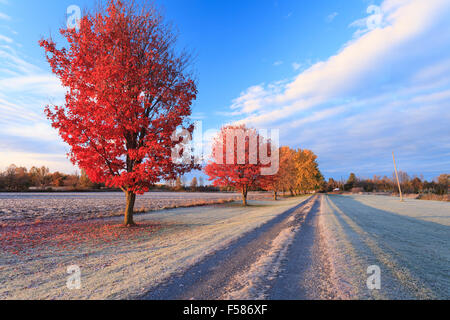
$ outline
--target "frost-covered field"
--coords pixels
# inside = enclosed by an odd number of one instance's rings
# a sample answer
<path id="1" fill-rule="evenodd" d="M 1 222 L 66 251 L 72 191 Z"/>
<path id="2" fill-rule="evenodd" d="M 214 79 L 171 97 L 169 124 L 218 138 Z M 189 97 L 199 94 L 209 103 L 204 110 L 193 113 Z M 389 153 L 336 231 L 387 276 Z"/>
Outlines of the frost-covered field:
<path id="1" fill-rule="evenodd" d="M 124 299 L 136 297 L 182 297 L 221 298 L 344 299 L 450 299 L 450 203 L 407 199 L 403 204 L 395 197 L 358 195 L 344 196 L 320 195 L 279 201 L 251 201 L 251 206 L 244 209 L 239 202 L 215 205 L 154 211 L 135 216 L 140 227 L 130 229 L 120 227 L 121 217 L 111 217 L 102 219 L 62 220 L 45 219 L 40 222 L 20 224 L 8 223 L 0 227 L 0 299 Z M 81 290 L 70 290 L 66 287 L 67 267 L 75 264 L 81 268 Z M 381 270 L 381 290 L 369 290 L 366 283 L 368 266 L 378 265 Z"/>
<path id="2" fill-rule="evenodd" d="M 10 224 L 14 222 L 24 223 L 38 221 L 58 219 L 73 219 L 77 220 L 121 215 L 125 207 L 125 197 L 123 193 L 119 192 L 106 192 L 104 193 L 0 193 L 0 224 Z M 227 200 L 238 199 L 240 194 L 228 193 L 189 193 L 159 192 L 151 192 L 137 197 L 135 209 L 141 211 L 149 211 L 182 206 L 189 206 L 199 204 L 212 204 Z M 250 199 L 261 199 L 265 197 L 271 197 L 270 194 L 258 193 L 250 193 Z"/>
<path id="3" fill-rule="evenodd" d="M 354 195 L 352 196 L 327 196 L 322 198 L 322 212 L 320 218 L 325 230 L 326 240 L 331 252 L 334 270 L 344 297 L 356 299 L 450 299 L 450 203 L 408 199 L 402 203 L 397 197 Z M 366 285 L 367 269 L 371 265 L 378 265 L 381 269 L 381 290 L 368 290 Z"/>
<path id="4" fill-rule="evenodd" d="M 252 206 L 244 209 L 239 202 L 213 206 L 171 209 L 139 215 L 136 219 L 141 226 L 130 231 L 116 226 L 120 222 L 120 218 L 73 222 L 68 224 L 43 222 L 38 224 L 0 228 L 2 247 L 0 258 L 0 299 L 118 299 L 139 296 L 146 292 L 153 286 L 188 268 L 207 255 L 227 246 L 231 242 L 299 203 L 298 198 L 276 202 L 268 201 L 252 201 Z M 82 286 L 81 290 L 68 290 L 66 286 L 67 268 L 71 265 L 80 265 Z M 8 243 L 8 248 L 2 245 Z"/>

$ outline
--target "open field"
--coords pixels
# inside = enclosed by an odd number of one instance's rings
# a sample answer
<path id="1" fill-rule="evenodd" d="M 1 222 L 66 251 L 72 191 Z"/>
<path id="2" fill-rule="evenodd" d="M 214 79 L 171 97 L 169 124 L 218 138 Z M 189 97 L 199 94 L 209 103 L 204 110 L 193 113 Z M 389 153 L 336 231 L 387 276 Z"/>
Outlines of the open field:
<path id="1" fill-rule="evenodd" d="M 22 223 L 32 223 L 38 221 L 45 221 L 63 219 L 80 220 L 85 219 L 109 217 L 122 215 L 125 208 L 125 195 L 121 192 L 98 192 L 96 193 L 0 193 L 0 223 L 10 224 L 14 222 Z M 225 201 L 235 200 L 240 198 L 240 194 L 232 193 L 223 193 L 151 192 L 137 197 L 135 208 L 139 212 L 158 210 L 183 206 L 189 206 L 222 203 Z M 271 194 L 261 193 L 250 193 L 249 198 L 255 200 L 259 200 L 267 198 L 271 198 Z"/>
<path id="2" fill-rule="evenodd" d="M 137 216 L 140 227 L 133 229 L 119 228 L 120 218 L 114 217 L 91 220 L 52 223 L 52 221 L 0 228 L 2 247 L 0 258 L 0 299 L 120 299 L 129 298 L 152 299 L 450 299 L 450 204 L 445 202 L 425 201 L 409 199 L 402 203 L 395 197 L 360 195 L 345 196 L 333 195 L 318 195 L 274 201 L 251 201 L 251 206 L 244 208 L 237 202 L 208 206 L 155 211 Z M 66 267 L 77 264 L 82 269 L 82 289 L 69 291 L 66 286 Z M 381 290 L 369 290 L 366 284 L 368 276 L 367 267 L 377 265 L 381 271 Z"/>
<path id="3" fill-rule="evenodd" d="M 234 203 L 212 206 L 173 209 L 139 215 L 136 220 L 142 226 L 131 230 L 117 227 L 121 218 L 114 218 L 67 223 L 45 223 L 12 227 L 4 227 L 0 229 L 2 248 L 0 259 L 0 299 L 113 299 L 126 298 L 144 294 L 151 288 L 174 274 L 184 271 L 207 255 L 224 248 L 247 232 L 263 224 L 298 203 L 298 198 L 275 203 L 253 201 L 251 207 L 244 208 L 238 203 Z M 82 289 L 71 291 L 66 288 L 66 268 L 71 265 L 79 265 L 82 269 Z"/>
<path id="4" fill-rule="evenodd" d="M 242 238 L 229 248 L 218 253 L 192 268 L 182 276 L 174 278 L 168 285 L 155 288 L 144 297 L 150 299 L 351 299 L 448 299 L 450 295 L 449 286 L 450 240 L 447 222 L 450 215 L 450 208 L 447 203 L 410 200 L 400 204 L 397 198 L 365 196 L 322 196 L 314 197 L 293 209 L 281 215 L 274 221 Z M 368 267 L 376 264 L 381 270 L 381 290 L 371 290 L 367 287 Z"/>
<path id="5" fill-rule="evenodd" d="M 450 204 L 445 202 L 425 201 L 409 199 L 402 203 L 396 198 L 391 197 L 358 195 L 356 196 L 331 196 L 323 198 L 321 221 L 326 239 L 331 249 L 331 261 L 347 296 L 351 298 L 402 299 L 450 299 Z M 369 265 L 378 265 L 381 270 L 381 290 L 368 291 L 366 285 L 366 270 Z"/>

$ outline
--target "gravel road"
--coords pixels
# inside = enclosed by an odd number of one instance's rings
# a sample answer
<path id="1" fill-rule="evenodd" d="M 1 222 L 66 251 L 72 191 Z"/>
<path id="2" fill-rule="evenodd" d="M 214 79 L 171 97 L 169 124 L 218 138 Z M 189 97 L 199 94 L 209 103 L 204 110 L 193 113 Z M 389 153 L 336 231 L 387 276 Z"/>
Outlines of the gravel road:
<path id="1" fill-rule="evenodd" d="M 278 216 L 261 227 L 249 233 L 225 249 L 217 252 L 191 268 L 180 276 L 173 278 L 168 282 L 158 286 L 140 298 L 145 299 L 200 299 L 204 300 L 213 299 L 307 299 L 338 298 L 338 294 L 332 290 L 331 281 L 327 277 L 332 273 L 322 269 L 329 268 L 329 264 L 323 260 L 328 256 L 323 251 L 320 241 L 315 241 L 319 237 L 317 227 L 317 216 L 320 205 L 320 197 L 316 196 L 302 202 L 297 206 Z"/>
<path id="2" fill-rule="evenodd" d="M 447 224 L 450 212 L 448 204 L 409 201 L 402 203 L 390 198 L 357 197 L 333 197 L 325 195 L 317 195 L 306 200 L 237 240 L 225 249 L 216 252 L 195 265 L 186 272 L 153 289 L 140 298 L 147 299 L 188 299 L 203 300 L 214 299 L 237 300 L 263 300 L 382 299 L 450 299 L 449 282 L 449 228 Z M 369 269 L 375 266 L 379 268 L 381 288 L 368 288 Z M 389 210 L 396 210 L 391 212 L 379 210 L 376 206 Z"/>

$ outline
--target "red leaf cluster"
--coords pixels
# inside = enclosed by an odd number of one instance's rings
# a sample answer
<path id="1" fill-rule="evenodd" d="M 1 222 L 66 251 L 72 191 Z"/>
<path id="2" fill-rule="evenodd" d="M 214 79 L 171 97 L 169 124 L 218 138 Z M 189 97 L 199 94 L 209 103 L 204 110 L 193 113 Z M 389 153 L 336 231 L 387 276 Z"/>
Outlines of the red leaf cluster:
<path id="1" fill-rule="evenodd" d="M 87 14 L 80 20 L 80 28 L 60 31 L 69 43 L 69 48 L 58 49 L 52 39 L 40 40 L 40 46 L 45 49 L 48 61 L 53 71 L 67 90 L 64 106 L 46 107 L 46 114 L 63 139 L 70 147 L 69 156 L 72 162 L 84 170 L 93 182 L 104 183 L 109 187 L 120 187 L 125 191 L 140 194 L 146 192 L 151 185 L 162 179 L 181 174 L 194 167 L 187 164 L 174 164 L 171 158 L 171 151 L 178 142 L 171 139 L 172 134 L 177 128 L 182 127 L 192 131 L 193 127 L 186 119 L 191 113 L 191 104 L 197 94 L 196 85 L 185 71 L 187 59 L 185 55 L 177 55 L 174 48 L 174 37 L 155 10 L 142 10 L 134 5 L 127 5 L 117 0 L 110 0 L 106 10 Z"/>
<path id="2" fill-rule="evenodd" d="M 254 129 L 248 128 L 244 125 L 238 126 L 227 126 L 223 127 L 220 133 L 213 143 L 212 149 L 214 161 L 211 162 L 203 169 L 215 186 L 223 186 L 232 187 L 242 192 L 245 205 L 248 191 L 252 188 L 261 187 L 273 178 L 272 177 L 262 175 L 261 169 L 269 164 L 263 162 L 260 156 L 260 151 L 264 147 L 270 156 L 270 147 L 267 141 Z"/>
<path id="3" fill-rule="evenodd" d="M 12 225 L 0 228 L 0 240 L 3 252 L 19 255 L 44 254 L 51 252 L 68 253 L 77 253 L 82 249 L 89 249 L 94 250 L 107 244 L 115 245 L 117 243 L 123 244 L 124 241 L 132 241 L 141 237 L 150 235 L 159 230 L 162 226 L 158 223 L 151 223 L 141 224 L 135 228 L 128 228 L 122 227 L 113 223 L 98 220 L 96 221 L 61 221 L 41 222 L 30 225 Z"/>

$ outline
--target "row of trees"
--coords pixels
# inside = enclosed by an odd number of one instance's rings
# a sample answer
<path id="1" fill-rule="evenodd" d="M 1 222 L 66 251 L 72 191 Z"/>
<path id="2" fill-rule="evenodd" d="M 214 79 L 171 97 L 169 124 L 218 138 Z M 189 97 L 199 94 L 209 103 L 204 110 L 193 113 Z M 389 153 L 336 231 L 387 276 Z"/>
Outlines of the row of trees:
<path id="1" fill-rule="evenodd" d="M 102 183 L 93 183 L 83 169 L 80 174 L 76 172 L 72 174 L 67 174 L 59 172 L 50 172 L 49 168 L 44 166 L 40 167 L 33 167 L 29 169 L 12 164 L 3 171 L 0 171 L 0 191 L 15 192 L 21 192 L 33 190 L 60 190 L 77 191 L 88 190 L 109 189 Z M 207 192 L 214 191 L 218 191 L 221 189 L 206 185 L 203 177 L 193 177 L 192 181 L 188 181 L 182 176 L 168 181 L 164 184 L 155 185 L 152 189 L 156 189 L 176 191 L 203 191 Z"/>
<path id="2" fill-rule="evenodd" d="M 275 201 L 279 192 L 289 192 L 293 195 L 319 190 L 323 184 L 323 177 L 318 167 L 317 157 L 311 150 L 294 150 L 287 147 L 279 147 L 269 139 L 265 139 L 255 129 L 242 126 L 225 126 L 213 142 L 212 151 L 213 160 L 203 169 L 215 187 L 230 187 L 242 193 L 243 204 L 247 206 L 247 199 L 248 191 L 258 189 L 273 191 Z"/>
<path id="3" fill-rule="evenodd" d="M 398 192 L 398 187 L 394 172 L 391 177 L 385 176 L 381 177 L 376 175 L 372 178 L 359 178 L 352 172 L 347 180 L 348 181 L 337 181 L 331 178 L 328 181 L 325 188 L 327 192 L 331 192 L 337 188 L 344 191 L 386 192 Z M 422 177 L 415 176 L 411 177 L 405 172 L 399 170 L 398 174 L 402 192 L 414 194 L 427 193 L 437 194 L 440 195 L 447 194 L 450 187 L 450 174 L 442 174 L 431 181 L 427 181 Z"/>
<path id="4" fill-rule="evenodd" d="M 77 28 L 60 30 L 61 35 L 67 40 L 68 47 L 59 49 L 52 38 L 43 39 L 38 43 L 45 51 L 50 67 L 67 91 L 64 105 L 45 107 L 46 115 L 65 143 L 71 146 L 68 155 L 73 164 L 84 170 L 91 181 L 112 188 L 120 188 L 126 195 L 126 207 L 124 215 L 124 226 L 134 226 L 133 211 L 136 195 L 144 193 L 161 180 L 171 181 L 194 169 L 200 169 L 193 156 L 180 162 L 174 161 L 173 150 L 185 142 L 183 137 L 173 139 L 175 130 L 192 133 L 195 128 L 189 118 L 192 112 L 191 106 L 197 95 L 197 87 L 190 70 L 190 56 L 180 51 L 176 41 L 176 36 L 161 15 L 149 1 L 132 1 L 108 0 L 105 6 L 99 5 L 97 11 L 86 11 Z M 291 151 L 281 148 L 281 172 L 267 173 L 276 163 L 269 163 L 261 157 L 263 150 L 269 148 L 268 157 L 279 152 L 269 141 L 264 142 L 254 129 L 241 128 L 257 140 L 256 152 L 247 139 L 245 146 L 244 159 L 238 159 L 242 150 L 237 147 L 231 153 L 232 165 L 222 161 L 211 162 L 205 169 L 214 185 L 232 187 L 241 191 L 246 205 L 248 191 L 252 188 L 264 188 L 275 193 L 288 190 L 293 193 L 314 189 L 321 179 L 313 153 L 306 150 Z M 216 149 L 223 146 L 224 140 L 216 145 Z M 284 181 L 287 174 L 293 181 Z M 259 158 L 254 162 L 255 151 Z M 182 146 L 179 151 L 183 154 L 185 150 Z M 290 159 L 291 152 L 295 160 Z"/>
<path id="5" fill-rule="evenodd" d="M 180 191 L 203 192 L 216 192 L 223 190 L 210 185 L 206 185 L 203 176 L 197 177 L 193 177 L 189 182 L 185 176 L 181 176 L 176 178 L 177 179 L 167 181 L 164 186 L 160 185 L 159 184 L 159 188 L 162 188 L 173 191 Z"/>
<path id="6" fill-rule="evenodd" d="M 0 190 L 5 191 L 26 191 L 32 188 L 44 190 L 51 188 L 59 188 L 64 187 L 77 190 L 88 189 L 98 189 L 105 185 L 92 183 L 91 181 L 83 169 L 81 174 L 76 173 L 72 174 L 66 174 L 58 172 L 51 173 L 48 167 L 33 167 L 29 170 L 24 167 L 18 167 L 14 165 L 10 165 L 6 170 L 0 173 Z"/>
<path id="7" fill-rule="evenodd" d="M 279 164 L 279 171 L 275 175 L 266 177 L 263 181 L 263 189 L 273 192 L 274 200 L 277 200 L 277 195 L 280 191 L 284 193 L 289 192 L 291 196 L 315 191 L 319 191 L 322 187 L 324 182 L 324 178 L 319 169 L 317 161 L 317 157 L 311 150 L 303 149 L 292 149 L 286 146 L 282 146 L 279 150 L 280 159 Z"/>

